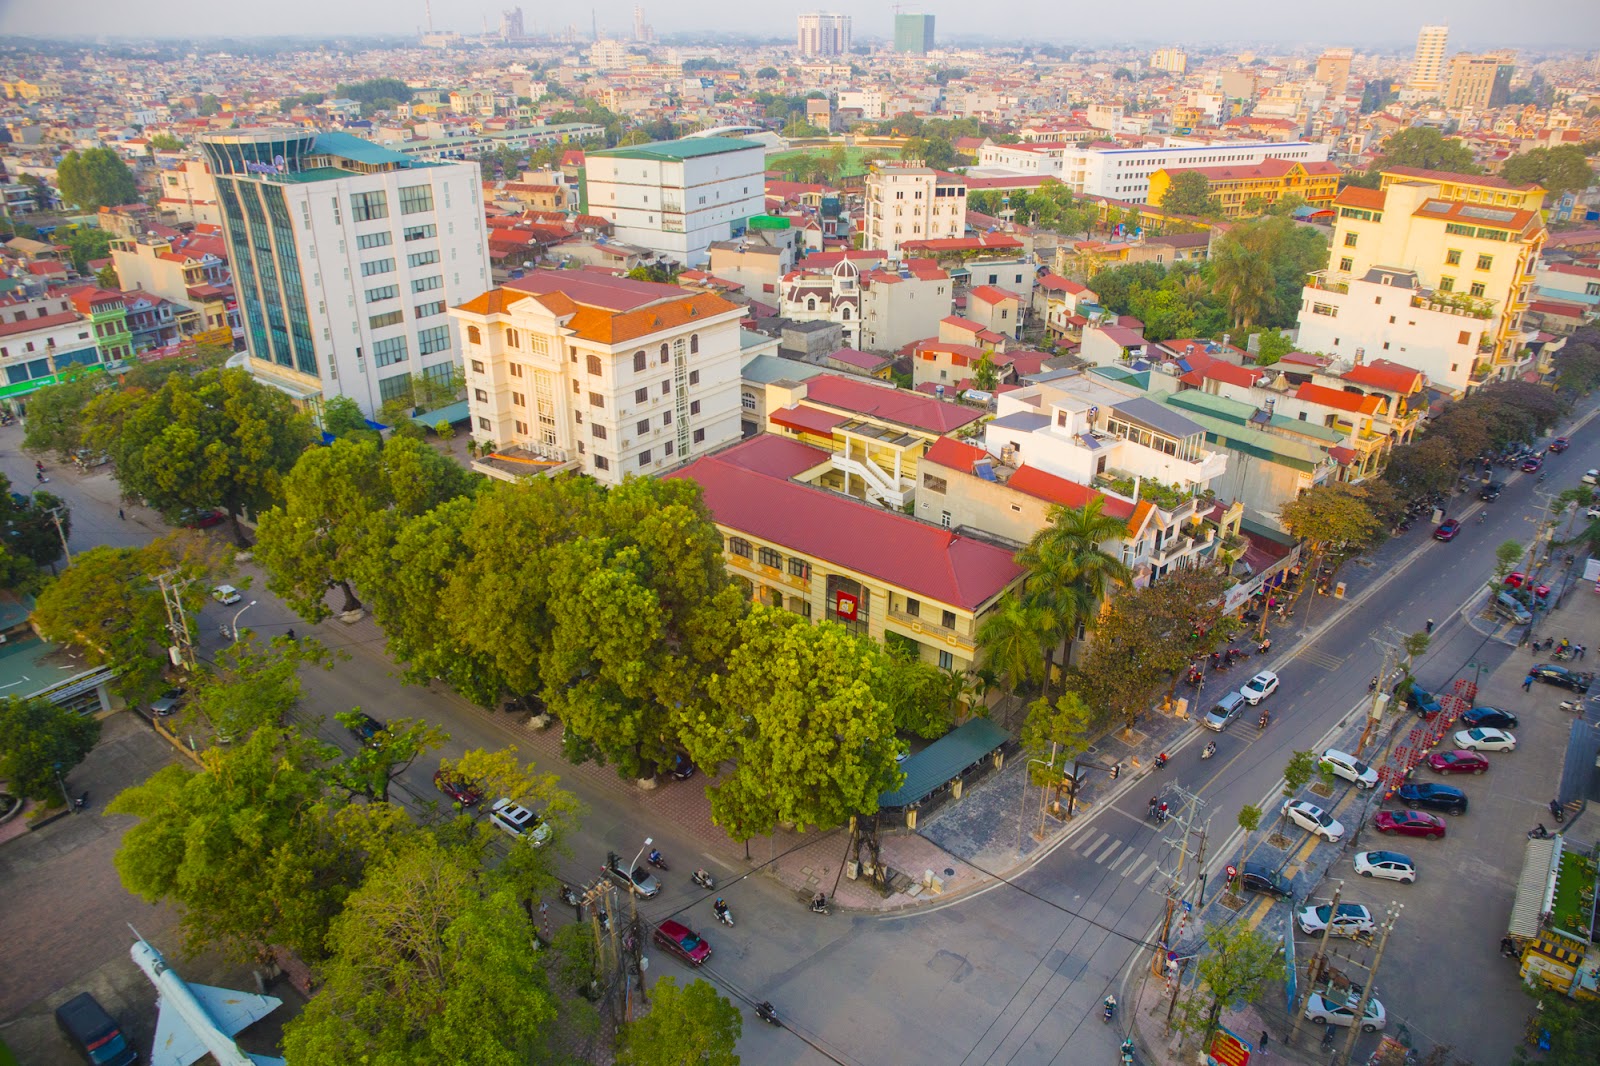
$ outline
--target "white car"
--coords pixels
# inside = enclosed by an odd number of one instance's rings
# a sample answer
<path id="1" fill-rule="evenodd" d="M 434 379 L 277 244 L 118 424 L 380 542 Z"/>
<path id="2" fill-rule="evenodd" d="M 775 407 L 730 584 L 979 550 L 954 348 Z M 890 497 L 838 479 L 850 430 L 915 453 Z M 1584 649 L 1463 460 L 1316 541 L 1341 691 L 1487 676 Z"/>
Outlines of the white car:
<path id="1" fill-rule="evenodd" d="M 1592 485 L 1600 485 L 1600 469 L 1588 469 L 1580 479 L 1582 483 Z"/>
<path id="2" fill-rule="evenodd" d="M 1353 864 L 1356 872 L 1362 876 L 1392 880 L 1404 883 L 1413 883 L 1416 878 L 1416 865 L 1410 857 L 1397 852 L 1385 851 L 1365 851 L 1356 854 L 1353 858 Z"/>
<path id="3" fill-rule="evenodd" d="M 1263 670 L 1255 675 L 1241 690 L 1246 701 L 1253 706 L 1277 690 L 1279 683 L 1278 675 L 1268 670 Z"/>
<path id="4" fill-rule="evenodd" d="M 1378 784 L 1379 776 L 1375 770 L 1352 755 L 1337 749 L 1329 748 L 1320 755 L 1319 763 L 1329 768 L 1335 776 L 1342 778 L 1353 783 L 1360 789 L 1372 789 Z"/>
<path id="5" fill-rule="evenodd" d="M 1586 515 L 1588 519 L 1593 519 L 1600 518 L 1600 504 L 1592 505 L 1587 509 Z"/>
<path id="6" fill-rule="evenodd" d="M 509 798 L 500 798 L 493 805 L 490 819 L 498 828 L 515 838 L 528 840 L 533 847 L 541 846 L 550 839 L 551 829 L 536 814 L 527 808 L 515 803 Z"/>
<path id="7" fill-rule="evenodd" d="M 1291 800 L 1284 803 L 1282 811 L 1288 820 L 1309 832 L 1322 837 L 1329 843 L 1337 843 L 1344 835 L 1344 827 L 1341 823 L 1312 803 L 1301 800 Z"/>
<path id="8" fill-rule="evenodd" d="M 1333 936 L 1352 937 L 1373 932 L 1376 925 L 1367 906 L 1355 904 L 1340 904 L 1337 916 L 1332 916 L 1332 905 L 1308 906 L 1296 911 L 1296 921 L 1302 932 L 1308 935 L 1318 935 L 1328 929 Z"/>
<path id="9" fill-rule="evenodd" d="M 1353 1023 L 1357 1006 L 1359 1006 L 1359 995 L 1353 993 L 1348 1003 L 1342 1003 L 1319 992 L 1309 994 L 1304 1016 L 1316 1024 L 1348 1027 Z M 1368 999 L 1361 1027 L 1364 1032 L 1378 1032 L 1386 1027 L 1386 1011 L 1379 1000 L 1374 996 Z"/>
<path id="10" fill-rule="evenodd" d="M 1507 731 L 1495 728 L 1479 727 L 1456 732 L 1453 739 L 1457 748 L 1475 751 L 1514 751 L 1517 743 L 1515 736 Z"/>
<path id="11" fill-rule="evenodd" d="M 242 601 L 242 594 L 231 585 L 224 584 L 214 587 L 210 595 L 219 603 L 225 605 L 231 605 Z"/>

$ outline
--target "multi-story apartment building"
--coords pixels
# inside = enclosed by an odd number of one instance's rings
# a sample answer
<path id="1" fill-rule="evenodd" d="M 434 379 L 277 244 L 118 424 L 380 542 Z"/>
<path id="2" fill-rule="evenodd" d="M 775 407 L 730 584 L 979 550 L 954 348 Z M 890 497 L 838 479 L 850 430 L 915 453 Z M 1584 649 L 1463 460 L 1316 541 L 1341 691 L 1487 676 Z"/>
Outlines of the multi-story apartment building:
<path id="1" fill-rule="evenodd" d="M 851 16 L 831 13 L 803 13 L 798 15 L 797 51 L 804 56 L 840 56 L 849 54 L 851 47 Z"/>
<path id="2" fill-rule="evenodd" d="M 1501 179 L 1395 168 L 1383 173 L 1380 191 L 1347 188 L 1334 200 L 1338 212 L 1328 268 L 1313 274 L 1305 291 L 1300 317 L 1299 346 L 1352 361 L 1391 358 L 1423 371 L 1434 384 L 1459 395 L 1475 384 L 1512 378 L 1527 360 L 1522 315 L 1528 306 L 1536 262 L 1547 235 L 1540 212 L 1544 190 L 1536 185 L 1515 186 Z"/>
<path id="3" fill-rule="evenodd" d="M 1152 193 L 1151 176 L 1159 170 L 1229 166 L 1254 166 L 1273 159 L 1309 164 L 1327 161 L 1328 146 L 1304 141 L 1264 142 L 1225 142 L 1214 144 L 1187 144 L 1178 138 L 1170 139 L 1167 147 L 1112 149 L 1073 144 L 1052 146 L 1042 153 L 1033 153 L 1034 171 L 1019 170 L 1023 158 L 1018 146 L 986 148 L 982 152 L 998 162 L 991 168 L 974 168 L 968 176 L 982 176 L 988 169 L 999 175 L 1018 173 L 1043 173 L 1059 179 L 1077 195 L 1102 197 L 1132 202 L 1148 202 Z M 998 161 L 1003 157 L 1013 161 L 1002 166 Z M 1056 156 L 1060 161 L 1059 171 L 1054 170 Z"/>
<path id="4" fill-rule="evenodd" d="M 111 242 L 111 256 L 120 287 L 126 292 L 142 291 L 186 307 L 193 317 L 179 325 L 185 333 L 227 329 L 231 340 L 243 338 L 242 322 L 225 256 L 226 246 L 220 233 L 198 233 L 173 236 L 120 237 Z"/>
<path id="5" fill-rule="evenodd" d="M 860 269 L 854 260 L 845 258 L 826 271 L 795 272 L 785 277 L 780 286 L 780 316 L 797 322 L 828 321 L 840 324 L 847 346 L 877 351 L 894 351 L 911 342 L 937 334 L 939 320 L 950 314 L 953 303 L 953 282 L 948 273 L 927 261 L 909 261 L 896 270 Z"/>
<path id="6" fill-rule="evenodd" d="M 1406 87 L 1408 96 L 1418 100 L 1439 96 L 1445 86 L 1445 58 L 1448 41 L 1448 25 L 1425 25 L 1420 28 L 1412 65 Z"/>
<path id="7" fill-rule="evenodd" d="M 1183 50 L 1174 48 L 1163 48 L 1153 53 L 1149 61 L 1149 65 L 1152 69 L 1165 71 L 1172 74 L 1180 76 L 1186 72 L 1187 66 L 1187 55 Z"/>
<path id="8" fill-rule="evenodd" d="M 1348 48 L 1331 48 L 1326 50 L 1319 56 L 1313 77 L 1315 81 L 1327 87 L 1329 96 L 1336 101 L 1342 99 L 1348 91 L 1350 69 L 1353 58 L 1353 50 Z"/>
<path id="9" fill-rule="evenodd" d="M 242 308 L 250 372 L 315 410 L 335 395 L 353 399 L 370 418 L 387 402 L 413 397 L 413 376 L 450 386 L 462 362 L 445 308 L 490 284 L 479 169 L 476 163 L 427 164 L 348 135 L 274 129 L 219 132 L 200 139 L 217 183 L 235 288 Z"/>
<path id="10" fill-rule="evenodd" d="M 923 166 L 882 164 L 873 167 L 866 180 L 864 223 L 865 247 L 884 251 L 892 258 L 898 258 L 902 244 L 910 241 L 963 236 L 966 225 L 966 183 L 962 177 Z"/>
<path id="11" fill-rule="evenodd" d="M 1444 91 L 1444 102 L 1447 109 L 1477 111 L 1504 106 L 1509 102 L 1511 83 L 1514 72 L 1514 54 L 1506 51 L 1478 55 L 1462 53 L 1451 57 L 1447 82 Z"/>
<path id="12" fill-rule="evenodd" d="M 104 289 L 94 285 L 82 285 L 61 290 L 62 294 L 68 298 L 79 315 L 87 320 L 93 333 L 100 362 L 106 363 L 129 358 L 133 353 L 133 337 L 128 322 L 128 310 L 123 293 Z"/>
<path id="13" fill-rule="evenodd" d="M 610 220 L 616 240 L 640 246 L 688 266 L 699 267 L 707 262 L 709 245 L 742 233 L 750 216 L 764 214 L 764 147 L 757 142 L 723 137 L 702 137 L 587 152 L 582 211 Z"/>
<path id="14" fill-rule="evenodd" d="M 474 440 L 494 446 L 525 469 L 579 469 L 610 485 L 627 476 L 661 473 L 740 438 L 740 322 L 745 309 L 713 294 L 577 271 L 538 270 L 450 310 L 464 336 L 468 406 Z"/>
<path id="15" fill-rule="evenodd" d="M 935 49 L 935 16 L 927 14 L 897 13 L 894 22 L 895 33 L 894 40 L 894 51 L 902 53 L 924 54 Z"/>
<path id="16" fill-rule="evenodd" d="M 54 382 L 56 374 L 71 367 L 95 366 L 103 363 L 92 325 L 77 309 L 67 294 L 57 289 L 36 297 L 0 297 L 0 371 L 5 375 L 0 387 L 0 399 L 10 400 Z"/>
<path id="17" fill-rule="evenodd" d="M 1339 168 L 1331 162 L 1306 162 L 1278 159 L 1269 159 L 1257 164 L 1160 169 L 1149 176 L 1149 202 L 1154 205 L 1162 204 L 1173 181 L 1182 173 L 1197 173 L 1205 178 L 1226 217 L 1244 217 L 1261 213 L 1281 199 L 1297 195 L 1312 207 L 1329 207 L 1338 191 Z"/>

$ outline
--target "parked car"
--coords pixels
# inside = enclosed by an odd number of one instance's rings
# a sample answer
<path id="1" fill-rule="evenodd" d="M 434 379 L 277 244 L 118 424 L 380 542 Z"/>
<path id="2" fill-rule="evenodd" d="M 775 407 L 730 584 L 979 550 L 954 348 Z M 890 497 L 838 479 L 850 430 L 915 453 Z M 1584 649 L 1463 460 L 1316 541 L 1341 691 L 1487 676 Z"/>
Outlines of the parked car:
<path id="1" fill-rule="evenodd" d="M 347 727 L 353 736 L 365 746 L 375 746 L 377 736 L 385 729 L 384 723 L 363 712 L 355 712 L 355 723 Z"/>
<path id="2" fill-rule="evenodd" d="M 1521 471 L 1531 473 L 1537 472 L 1542 469 L 1544 460 L 1542 455 L 1535 455 L 1524 459 L 1521 465 Z"/>
<path id="3" fill-rule="evenodd" d="M 1322 837 L 1330 843 L 1336 843 L 1342 838 L 1344 831 L 1343 824 L 1310 802 L 1301 800 L 1290 800 L 1283 803 L 1282 812 L 1288 820 L 1308 832 Z"/>
<path id="4" fill-rule="evenodd" d="M 1366 851 L 1355 854 L 1353 861 L 1355 871 L 1361 876 L 1392 880 L 1411 884 L 1416 878 L 1416 865 L 1411 858 L 1401 853 L 1389 851 Z"/>
<path id="5" fill-rule="evenodd" d="M 231 585 L 224 584 L 214 587 L 211 593 L 212 598 L 221 604 L 226 606 L 240 602 L 243 598 L 241 593 Z"/>
<path id="6" fill-rule="evenodd" d="M 1470 750 L 1460 749 L 1430 754 L 1426 760 L 1430 768 L 1439 774 L 1453 774 L 1466 773 L 1481 775 L 1489 770 L 1489 761 L 1482 755 Z"/>
<path id="7" fill-rule="evenodd" d="M 1450 541 L 1454 539 L 1460 530 L 1461 524 L 1460 520 L 1452 518 L 1447 519 L 1438 526 L 1432 535 L 1434 539 L 1442 541 Z"/>
<path id="8" fill-rule="evenodd" d="M 1439 816 L 1423 812 L 1406 810 L 1402 811 L 1378 811 L 1373 820 L 1373 828 L 1381 834 L 1413 836 L 1431 839 L 1439 839 L 1446 835 L 1445 823 Z"/>
<path id="9" fill-rule="evenodd" d="M 70 1043 L 94 1066 L 128 1066 L 138 1061 L 138 1054 L 121 1029 L 119 1025 L 90 993 L 83 992 L 67 1000 L 54 1011 L 56 1022 Z"/>
<path id="10" fill-rule="evenodd" d="M 1479 491 L 1479 499 L 1487 502 L 1491 502 L 1499 498 L 1504 488 L 1503 483 L 1497 482 L 1491 482 L 1484 485 Z"/>
<path id="11" fill-rule="evenodd" d="M 1551 663 L 1542 663 L 1533 667 L 1530 672 L 1536 680 L 1582 693 L 1587 692 L 1593 676 L 1587 672 L 1582 673 Z"/>
<path id="12" fill-rule="evenodd" d="M 1269 895 L 1279 898 L 1288 898 L 1293 896 L 1292 882 L 1267 864 L 1256 862 L 1243 862 L 1239 868 L 1238 886 L 1241 890 Z"/>
<path id="13" fill-rule="evenodd" d="M 1201 724 L 1207 728 L 1220 732 L 1226 728 L 1242 711 L 1245 705 L 1245 698 L 1240 692 L 1232 691 L 1223 695 L 1201 720 Z"/>
<path id="14" fill-rule="evenodd" d="M 191 509 L 180 513 L 179 522 L 184 528 L 199 529 L 210 528 L 221 524 L 227 517 L 227 513 L 219 509 Z"/>
<path id="15" fill-rule="evenodd" d="M 536 813 L 506 797 L 495 800 L 489 820 L 498 828 L 515 838 L 528 841 L 534 847 L 543 846 L 550 838 L 551 830 Z"/>
<path id="16" fill-rule="evenodd" d="M 150 713 L 152 717 L 162 718 L 172 716 L 181 706 L 186 689 L 180 686 L 166 690 L 155 700 L 150 703 Z"/>
<path id="17" fill-rule="evenodd" d="M 659 894 L 661 887 L 659 880 L 650 873 L 647 866 L 636 864 L 630 869 L 616 853 L 608 851 L 605 872 L 612 880 L 642 898 L 650 899 Z"/>
<path id="18" fill-rule="evenodd" d="M 1402 784 L 1395 790 L 1394 799 L 1411 810 L 1425 809 L 1439 811 L 1456 817 L 1467 812 L 1469 798 L 1459 789 L 1449 785 L 1427 782 Z"/>
<path id="19" fill-rule="evenodd" d="M 1319 759 L 1319 763 L 1328 767 L 1336 776 L 1356 784 L 1359 789 L 1370 789 L 1375 787 L 1379 779 L 1378 773 L 1369 766 L 1351 755 L 1338 749 L 1331 748 L 1324 751 Z"/>
<path id="20" fill-rule="evenodd" d="M 1559 454 L 1566 451 L 1570 446 L 1570 439 L 1566 437 L 1557 437 L 1550 442 L 1548 449 L 1550 452 Z"/>
<path id="21" fill-rule="evenodd" d="M 1492 601 L 1492 606 L 1495 612 L 1518 624 L 1526 625 L 1532 621 L 1532 613 L 1510 593 L 1503 590 L 1495 594 Z"/>
<path id="22" fill-rule="evenodd" d="M 1519 723 L 1517 715 L 1512 712 L 1485 706 L 1471 708 L 1460 717 L 1459 722 L 1469 728 L 1487 727 L 1504 729 L 1517 727 Z"/>
<path id="23" fill-rule="evenodd" d="M 1339 904 L 1337 915 L 1333 915 L 1332 905 L 1307 906 L 1296 912 L 1296 921 L 1302 932 L 1308 935 L 1321 934 L 1325 929 L 1335 936 L 1351 937 L 1373 932 L 1375 925 L 1371 912 L 1366 906 L 1358 904 Z"/>
<path id="24" fill-rule="evenodd" d="M 1420 717 L 1431 717 L 1442 710 L 1442 705 L 1437 697 L 1428 691 L 1413 683 L 1407 691 L 1405 698 L 1406 705 L 1413 709 Z"/>
<path id="25" fill-rule="evenodd" d="M 707 943 L 689 928 L 674 920 L 665 920 L 658 925 L 654 934 L 655 941 L 668 951 L 676 955 L 692 966 L 700 966 L 711 956 L 711 948 Z"/>
<path id="26" fill-rule="evenodd" d="M 436 770 L 433 775 L 433 781 L 436 787 L 454 802 L 464 807 L 471 807 L 481 802 L 482 794 L 478 789 L 461 779 L 448 775 L 442 770 Z"/>
<path id="27" fill-rule="evenodd" d="M 1279 686 L 1279 678 L 1273 671 L 1264 670 L 1259 672 L 1247 682 L 1241 691 L 1242 696 L 1246 702 L 1253 706 L 1257 704 L 1277 690 Z"/>
<path id="28" fill-rule="evenodd" d="M 1515 751 L 1516 739 L 1510 732 L 1497 728 L 1479 727 L 1459 731 L 1451 738 L 1458 748 L 1473 751 Z"/>
<path id="29" fill-rule="evenodd" d="M 1356 1011 L 1360 1004 L 1359 995 L 1355 995 L 1347 1002 L 1341 1002 L 1322 992 L 1312 992 L 1308 997 L 1304 1016 L 1316 1024 L 1348 1027 L 1354 1023 Z M 1386 1011 L 1376 996 L 1370 996 L 1367 1001 L 1360 1028 L 1369 1033 L 1380 1031 L 1386 1027 Z"/>
<path id="30" fill-rule="evenodd" d="M 1594 485 L 1600 484 L 1600 469 L 1589 469 L 1581 476 L 1580 481 L 1585 484 Z"/>
<path id="31" fill-rule="evenodd" d="M 1536 584 L 1529 581 L 1526 575 L 1521 572 L 1513 572 L 1504 579 L 1504 584 L 1514 589 L 1527 589 L 1541 600 L 1547 597 L 1551 591 L 1551 586 L 1542 583 Z"/>

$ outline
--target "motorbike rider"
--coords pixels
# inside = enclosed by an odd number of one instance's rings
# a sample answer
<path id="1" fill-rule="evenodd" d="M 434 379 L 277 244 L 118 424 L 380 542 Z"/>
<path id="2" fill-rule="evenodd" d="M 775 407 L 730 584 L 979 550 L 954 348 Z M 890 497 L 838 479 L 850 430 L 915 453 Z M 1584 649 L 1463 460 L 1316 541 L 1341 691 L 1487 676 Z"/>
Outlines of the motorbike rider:
<path id="1" fill-rule="evenodd" d="M 1110 1017 L 1115 1012 L 1117 1005 L 1117 1001 L 1114 994 L 1108 994 L 1105 998 L 1103 1002 L 1104 1009 L 1107 1017 Z"/>
<path id="2" fill-rule="evenodd" d="M 813 897 L 811 903 L 811 910 L 820 912 L 825 909 L 827 898 L 825 893 L 819 891 Z"/>
<path id="3" fill-rule="evenodd" d="M 1216 741 L 1213 740 L 1206 745 L 1202 757 L 1207 758 L 1211 757 L 1216 753 L 1217 747 Z"/>
<path id="4" fill-rule="evenodd" d="M 662 860 L 661 852 L 657 849 L 652 849 L 648 855 L 648 861 L 653 864 L 659 864 Z"/>
<path id="5" fill-rule="evenodd" d="M 1258 728 L 1265 728 L 1268 724 L 1270 719 L 1269 712 L 1263 709 L 1258 719 Z"/>
<path id="6" fill-rule="evenodd" d="M 719 919 L 723 919 L 726 915 L 728 911 L 727 905 L 722 897 L 718 897 L 714 902 L 713 906 L 714 912 Z"/>
<path id="7" fill-rule="evenodd" d="M 1166 764 L 1168 760 L 1168 755 L 1164 752 L 1160 752 L 1155 760 L 1156 768 L 1163 768 Z"/>

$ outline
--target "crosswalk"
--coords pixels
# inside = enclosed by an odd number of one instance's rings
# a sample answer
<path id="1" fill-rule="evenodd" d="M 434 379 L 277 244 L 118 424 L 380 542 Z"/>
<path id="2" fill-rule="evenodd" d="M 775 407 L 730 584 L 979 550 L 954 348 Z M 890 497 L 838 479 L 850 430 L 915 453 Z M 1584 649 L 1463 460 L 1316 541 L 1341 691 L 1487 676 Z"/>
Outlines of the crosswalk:
<path id="1" fill-rule="evenodd" d="M 1315 650 L 1308 644 L 1295 655 L 1296 659 L 1322 668 L 1331 672 L 1337 670 L 1345 661 L 1344 657 L 1337 657 Z"/>
<path id="2" fill-rule="evenodd" d="M 1141 846 L 1129 843 L 1103 831 L 1096 836 L 1091 831 L 1069 844 L 1069 849 L 1081 857 L 1116 873 L 1122 878 L 1141 882 L 1158 868 L 1160 861 L 1158 857 L 1144 853 Z"/>

